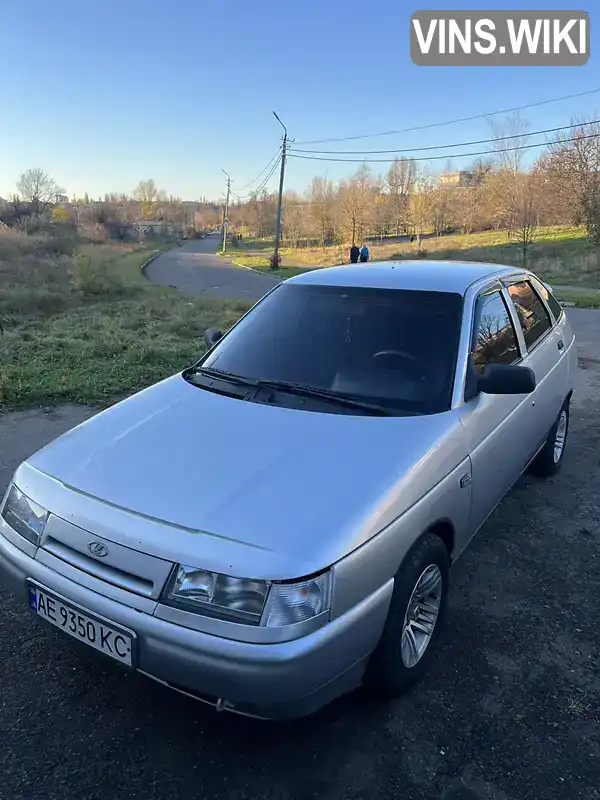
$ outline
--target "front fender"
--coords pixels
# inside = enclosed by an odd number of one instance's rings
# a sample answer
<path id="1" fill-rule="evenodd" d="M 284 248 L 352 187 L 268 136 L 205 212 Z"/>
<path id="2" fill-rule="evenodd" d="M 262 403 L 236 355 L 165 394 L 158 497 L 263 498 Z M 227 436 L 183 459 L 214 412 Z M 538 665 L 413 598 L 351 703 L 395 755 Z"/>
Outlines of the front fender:
<path id="1" fill-rule="evenodd" d="M 422 534 L 441 522 L 451 524 L 454 534 L 451 558 L 455 558 L 466 545 L 469 539 L 469 525 L 471 506 L 471 459 L 467 457 L 415 504 L 381 531 L 334 566 L 334 593 L 332 603 L 332 618 L 339 616 L 360 602 L 394 577 L 404 557 Z"/>

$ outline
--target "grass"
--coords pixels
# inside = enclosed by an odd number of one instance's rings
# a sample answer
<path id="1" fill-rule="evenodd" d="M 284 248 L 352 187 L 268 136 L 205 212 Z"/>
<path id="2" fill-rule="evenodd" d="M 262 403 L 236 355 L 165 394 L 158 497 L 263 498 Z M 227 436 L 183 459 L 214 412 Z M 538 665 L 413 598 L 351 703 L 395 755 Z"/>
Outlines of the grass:
<path id="1" fill-rule="evenodd" d="M 571 306 L 581 308 L 600 309 L 600 290 L 587 290 L 583 289 L 579 290 L 575 289 L 557 289 L 555 292 L 557 299 L 566 306 Z"/>
<path id="2" fill-rule="evenodd" d="M 52 405 L 65 402 L 102 404 L 145 387 L 193 362 L 204 352 L 203 331 L 210 326 L 228 329 L 250 305 L 245 302 L 187 297 L 172 289 L 154 286 L 142 276 L 140 267 L 154 252 L 174 246 L 172 241 L 161 241 L 149 246 L 136 244 L 81 244 L 69 236 L 29 235 L 0 228 L 0 362 L 0 410 Z M 531 251 L 530 265 L 545 281 L 570 287 L 556 290 L 560 301 L 586 308 L 600 308 L 600 275 L 599 248 L 589 245 L 579 228 L 542 230 Z M 454 258 L 519 263 L 518 245 L 507 243 L 503 233 L 486 233 L 463 237 L 446 237 L 424 241 L 427 258 Z M 312 262 L 324 250 L 282 250 L 286 265 L 274 273 L 284 278 L 322 265 Z M 267 270 L 270 264 L 262 242 L 255 248 L 231 248 L 228 255 L 254 269 Z M 414 258 L 416 248 L 395 244 L 372 248 L 374 258 Z M 341 249 L 330 248 L 322 262 L 340 263 Z"/>
<path id="3" fill-rule="evenodd" d="M 600 247 L 589 242 L 582 227 L 547 227 L 538 229 L 534 242 L 530 246 L 526 265 L 549 283 L 586 288 L 600 288 Z M 488 231 L 469 235 L 452 235 L 423 238 L 420 250 L 416 243 L 400 242 L 374 244 L 370 247 L 372 260 L 397 260 L 421 258 L 451 260 L 465 260 L 496 263 L 518 266 L 523 265 L 522 248 L 518 242 L 508 240 L 506 231 Z M 284 267 L 275 273 L 288 278 L 301 271 L 348 262 L 348 247 L 337 245 L 325 248 L 281 249 Z M 235 260 L 260 270 L 268 269 L 269 241 L 265 240 L 244 241 L 243 251 L 236 250 Z"/>
<path id="4" fill-rule="evenodd" d="M 282 268 L 275 270 L 271 270 L 269 258 L 272 253 L 272 249 L 268 251 L 264 252 L 264 242 L 261 240 L 249 241 L 247 246 L 239 247 L 237 242 L 232 241 L 227 244 L 227 250 L 224 254 L 221 250 L 218 254 L 227 258 L 231 258 L 235 264 L 263 272 L 286 279 L 307 271 L 311 267 L 295 266 L 282 266 Z M 281 250 L 282 259 L 285 259 L 286 253 L 286 249 Z"/>
<path id="5" fill-rule="evenodd" d="M 528 267 L 546 281 L 552 283 L 590 288 L 600 288 L 600 247 L 589 242 L 582 228 L 551 227 L 539 229 L 534 241 L 529 247 L 527 261 L 523 261 L 522 247 L 517 241 L 507 241 L 506 232 L 486 232 L 463 236 L 447 236 L 423 240 L 420 254 L 414 245 L 395 246 L 386 257 L 403 259 L 416 256 L 437 259 L 478 261 Z"/>
<path id="6" fill-rule="evenodd" d="M 3 322 L 4 334 L 0 340 L 0 410 L 45 406 L 66 402 L 101 404 L 138 390 L 176 372 L 195 360 L 204 352 L 203 331 L 212 325 L 226 330 L 248 309 L 248 303 L 185 297 L 174 290 L 152 285 L 141 275 L 141 265 L 155 252 L 155 248 L 136 245 L 81 246 L 71 256 L 41 257 L 27 251 L 30 242 L 11 243 L 12 249 L 3 246 L 4 232 L 0 232 L 0 318 Z M 172 243 L 162 242 L 158 249 L 167 249 Z"/>

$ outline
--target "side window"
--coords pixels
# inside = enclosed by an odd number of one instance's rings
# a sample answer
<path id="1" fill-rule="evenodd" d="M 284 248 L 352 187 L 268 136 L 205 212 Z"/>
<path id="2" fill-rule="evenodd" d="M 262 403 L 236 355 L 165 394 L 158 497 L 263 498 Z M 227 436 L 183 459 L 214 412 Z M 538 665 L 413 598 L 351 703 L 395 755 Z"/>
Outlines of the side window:
<path id="1" fill-rule="evenodd" d="M 479 297 L 476 303 L 474 336 L 472 348 L 472 359 L 477 372 L 481 373 L 487 364 L 511 364 L 520 357 L 520 353 L 514 328 L 502 295 L 498 290 Z"/>
<path id="2" fill-rule="evenodd" d="M 545 300 L 556 320 L 558 321 L 563 312 L 562 308 L 552 293 L 539 281 L 533 281 L 532 283 L 535 291 Z"/>
<path id="3" fill-rule="evenodd" d="M 552 326 L 551 319 L 546 309 L 528 281 L 524 281 L 507 286 L 508 291 L 516 310 L 523 332 L 527 348 L 531 349 L 535 344 Z"/>

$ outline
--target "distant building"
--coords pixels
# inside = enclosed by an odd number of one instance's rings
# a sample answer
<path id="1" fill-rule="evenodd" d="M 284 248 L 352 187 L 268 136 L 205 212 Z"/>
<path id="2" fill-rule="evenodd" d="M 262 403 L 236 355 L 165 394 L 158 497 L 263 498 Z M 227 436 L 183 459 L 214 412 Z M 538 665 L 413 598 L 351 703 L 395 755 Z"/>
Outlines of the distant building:
<path id="1" fill-rule="evenodd" d="M 476 186 L 480 181 L 475 173 L 468 171 L 458 171 L 456 172 L 446 173 L 440 176 L 440 185 L 447 185 L 465 188 Z"/>
<path id="2" fill-rule="evenodd" d="M 167 222 L 163 220 L 143 220 L 134 224 L 134 227 L 137 231 L 140 237 L 157 235 L 161 234 L 165 234 L 169 232 L 169 226 Z"/>

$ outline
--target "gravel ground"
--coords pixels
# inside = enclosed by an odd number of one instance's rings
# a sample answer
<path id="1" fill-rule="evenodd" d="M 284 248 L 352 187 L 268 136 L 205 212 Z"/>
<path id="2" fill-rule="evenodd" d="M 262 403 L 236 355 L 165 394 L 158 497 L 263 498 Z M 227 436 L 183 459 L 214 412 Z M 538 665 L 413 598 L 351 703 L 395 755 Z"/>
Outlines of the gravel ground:
<path id="1" fill-rule="evenodd" d="M 600 543 L 600 311 L 570 311 L 580 344 L 581 368 L 573 405 L 571 435 L 562 472 L 547 482 L 525 476 L 492 516 L 453 571 L 449 615 L 449 638 L 432 674 L 409 695 L 390 704 L 378 704 L 359 696 L 344 699 L 312 718 L 289 724 L 263 723 L 218 713 L 117 667 L 37 621 L 0 587 L 0 797 L 33 800 L 113 800 L 187 797 L 238 800 L 273 798 L 280 800 L 392 798 L 411 800 L 599 800 L 600 726 Z M 71 406 L 54 412 L 25 412 L 0 416 L 0 490 L 5 486 L 19 459 L 93 412 Z"/>

